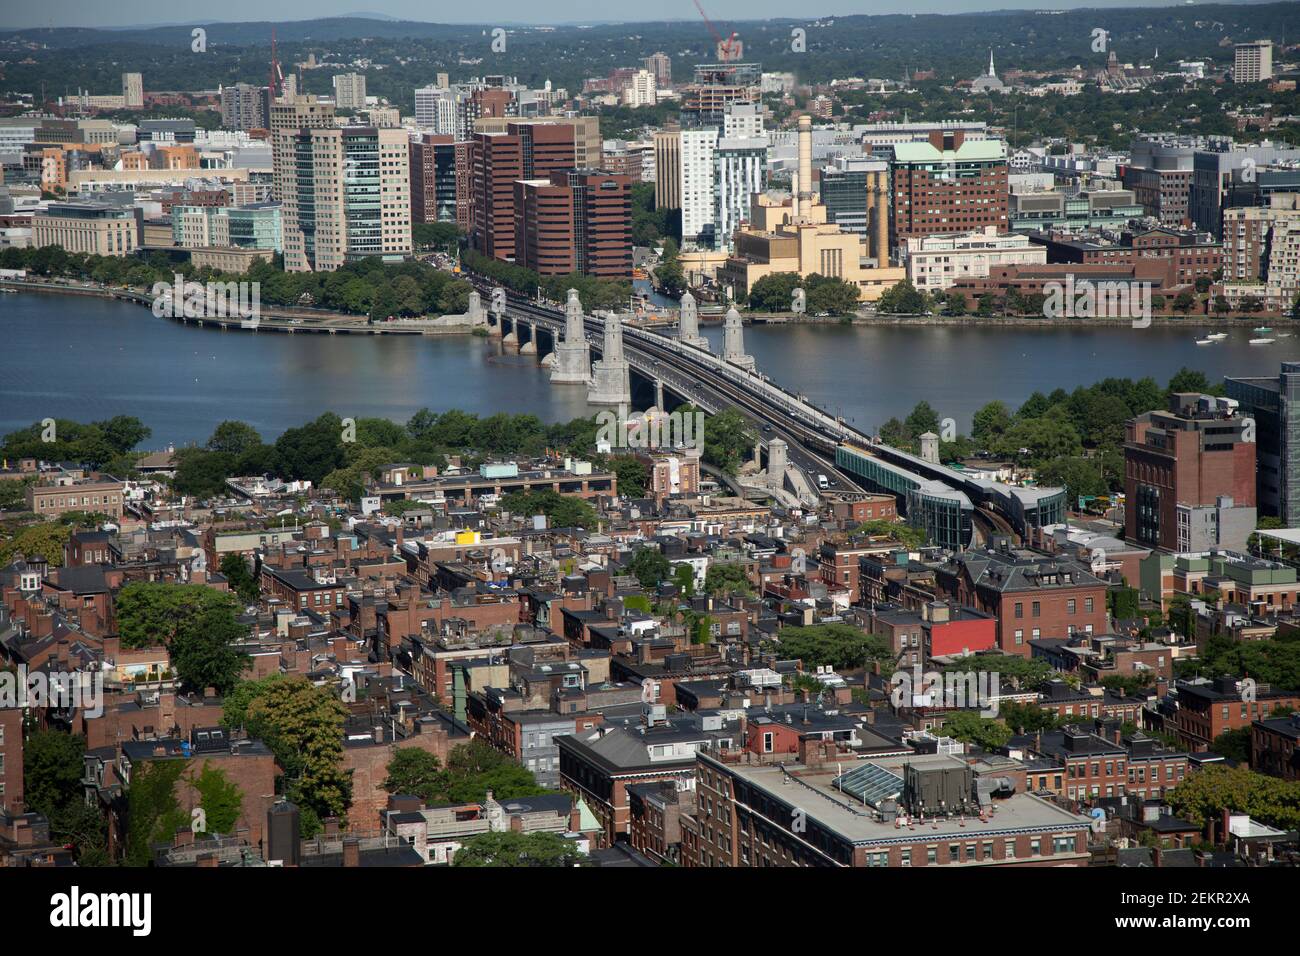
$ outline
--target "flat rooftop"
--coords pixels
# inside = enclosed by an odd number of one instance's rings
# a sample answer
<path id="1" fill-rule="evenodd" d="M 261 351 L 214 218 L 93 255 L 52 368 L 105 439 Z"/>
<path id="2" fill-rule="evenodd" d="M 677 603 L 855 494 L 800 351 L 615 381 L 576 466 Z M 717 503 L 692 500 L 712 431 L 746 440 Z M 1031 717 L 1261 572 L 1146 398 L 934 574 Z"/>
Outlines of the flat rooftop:
<path id="1" fill-rule="evenodd" d="M 875 813 L 831 785 L 839 773 L 869 763 L 902 776 L 907 765 L 919 768 L 964 767 L 964 761 L 945 754 L 916 754 L 858 762 L 852 761 L 811 769 L 799 764 L 770 764 L 722 763 L 728 771 L 761 788 L 773 797 L 799 808 L 814 819 L 856 845 L 907 844 L 953 838 L 974 840 L 1025 832 L 1071 832 L 1090 826 L 1089 818 L 1070 812 L 1032 794 L 1022 793 L 992 802 L 997 811 L 986 823 L 975 817 L 940 819 L 901 828 L 878 819 Z M 717 760 L 711 752 L 705 757 Z"/>

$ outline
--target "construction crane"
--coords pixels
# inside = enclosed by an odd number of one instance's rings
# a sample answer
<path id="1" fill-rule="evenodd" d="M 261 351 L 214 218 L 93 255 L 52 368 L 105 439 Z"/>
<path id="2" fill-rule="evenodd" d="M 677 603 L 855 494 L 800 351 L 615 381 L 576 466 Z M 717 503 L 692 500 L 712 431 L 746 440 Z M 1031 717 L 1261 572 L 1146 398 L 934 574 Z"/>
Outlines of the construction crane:
<path id="1" fill-rule="evenodd" d="M 742 47 L 736 32 L 732 32 L 728 38 L 724 38 L 709 19 L 699 0 L 694 0 L 695 5 L 716 43 L 716 49 L 718 60 L 725 63 L 740 59 Z"/>
<path id="2" fill-rule="evenodd" d="M 273 25 L 271 32 L 271 56 L 268 89 L 268 100 L 273 103 L 276 99 L 278 94 L 283 91 L 284 75 L 277 56 L 275 29 Z"/>

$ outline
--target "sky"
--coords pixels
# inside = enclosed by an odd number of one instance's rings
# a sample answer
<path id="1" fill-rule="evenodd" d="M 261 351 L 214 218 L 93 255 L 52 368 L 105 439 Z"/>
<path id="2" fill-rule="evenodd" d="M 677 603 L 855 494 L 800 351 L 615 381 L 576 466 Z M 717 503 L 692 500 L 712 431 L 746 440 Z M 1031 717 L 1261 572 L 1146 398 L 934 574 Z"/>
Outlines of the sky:
<path id="1" fill-rule="evenodd" d="M 130 27 L 168 24 L 274 20 L 299 20 L 364 12 L 402 19 L 448 23 L 484 23 L 485 7 L 434 0 L 297 0 L 114 0 L 110 2 L 79 0 L 0 0 L 0 30 L 39 26 Z M 638 21 L 696 19 L 699 14 L 690 0 L 548 0 L 493 0 L 490 6 L 493 23 L 547 23 L 590 22 L 594 19 Z M 926 0 L 813 0 L 806 12 L 811 16 L 900 13 L 950 13 L 1008 9 L 1043 9 L 1157 6 L 1172 5 L 1180 0 Z M 805 8 L 788 0 L 700 0 L 711 18 L 721 21 L 786 17 Z"/>

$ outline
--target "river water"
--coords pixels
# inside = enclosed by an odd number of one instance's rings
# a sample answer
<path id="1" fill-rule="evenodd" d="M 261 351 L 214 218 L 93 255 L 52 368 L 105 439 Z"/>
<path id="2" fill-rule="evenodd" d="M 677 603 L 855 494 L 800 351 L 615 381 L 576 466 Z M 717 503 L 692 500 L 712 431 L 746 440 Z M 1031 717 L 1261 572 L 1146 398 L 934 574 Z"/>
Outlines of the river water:
<path id="1" fill-rule="evenodd" d="M 590 413 L 582 387 L 552 386 L 532 356 L 503 356 L 495 340 L 466 336 L 448 337 L 255 334 L 194 327 L 155 317 L 146 309 L 110 300 L 51 295 L 0 295 L 0 434 L 47 417 L 88 421 L 120 414 L 136 415 L 153 429 L 149 447 L 203 441 L 224 418 L 248 421 L 269 439 L 330 409 L 345 417 L 382 416 L 403 423 L 421 407 L 479 413 L 528 412 L 552 422 Z M 1220 344 L 1196 346 L 1205 326 L 1113 327 L 844 326 L 839 324 L 748 327 L 745 345 L 770 377 L 866 430 L 907 412 L 923 398 L 966 431 L 973 411 L 989 400 L 1000 399 L 1014 407 L 1033 392 L 1093 383 L 1105 377 L 1153 377 L 1162 385 L 1183 365 L 1211 375 L 1275 375 L 1282 360 L 1300 360 L 1300 339 L 1277 330 L 1272 346 L 1248 346 L 1253 322 L 1243 321 Z M 703 332 L 720 350 L 722 326 L 710 323 Z"/>

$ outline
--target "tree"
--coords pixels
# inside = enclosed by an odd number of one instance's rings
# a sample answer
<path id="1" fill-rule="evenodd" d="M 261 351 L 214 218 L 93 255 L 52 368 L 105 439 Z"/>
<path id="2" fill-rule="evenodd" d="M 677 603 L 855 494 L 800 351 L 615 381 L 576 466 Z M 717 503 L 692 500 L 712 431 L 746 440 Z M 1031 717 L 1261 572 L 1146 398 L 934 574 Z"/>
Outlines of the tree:
<path id="1" fill-rule="evenodd" d="M 196 777 L 191 771 L 190 782 L 199 795 L 199 804 L 204 812 L 206 833 L 228 835 L 233 833 L 242 811 L 243 792 L 238 785 L 231 781 L 220 767 L 212 766 L 210 761 L 204 760 L 201 770 Z"/>
<path id="2" fill-rule="evenodd" d="M 968 743 L 973 743 L 986 750 L 993 750 L 1003 746 L 1010 740 L 1012 733 L 1009 727 L 999 720 L 983 717 L 973 711 L 958 711 L 948 715 L 942 727 L 943 734 Z"/>
<path id="3" fill-rule="evenodd" d="M 1175 311 L 1185 314 L 1189 312 L 1196 302 L 1194 294 L 1190 291 L 1184 290 L 1176 296 L 1173 303 L 1173 307 Z"/>
<path id="4" fill-rule="evenodd" d="M 884 519 L 873 519 L 864 522 L 857 526 L 854 533 L 867 535 L 871 537 L 884 537 L 899 543 L 910 549 L 919 549 L 925 545 L 926 539 L 924 532 L 906 523 Z"/>
<path id="5" fill-rule="evenodd" d="M 1243 727 L 1235 730 L 1227 730 L 1215 737 L 1210 746 L 1209 751 L 1241 764 L 1249 764 L 1251 755 L 1251 727 Z"/>
<path id="6" fill-rule="evenodd" d="M 805 667 L 826 666 L 851 669 L 862 667 L 869 661 L 892 660 L 892 653 L 886 642 L 878 636 L 869 635 L 855 627 L 844 624 L 825 624 L 805 627 L 787 626 L 777 633 L 777 651 L 784 657 L 799 659 Z"/>
<path id="7" fill-rule="evenodd" d="M 219 568 L 222 575 L 226 577 L 230 586 L 238 595 L 245 605 L 255 604 L 260 596 L 260 587 L 242 554 L 231 552 L 223 556 Z"/>
<path id="8" fill-rule="evenodd" d="M 939 414 L 926 401 L 922 400 L 915 406 L 913 410 L 904 421 L 904 426 L 911 437 L 916 438 L 927 432 L 937 432 L 940 426 Z"/>
<path id="9" fill-rule="evenodd" d="M 1211 764 L 1188 776 L 1165 796 L 1174 813 L 1198 825 L 1220 819 L 1224 810 L 1248 814 L 1258 820 L 1275 827 L 1288 830 L 1300 827 L 1300 784 L 1257 773 L 1243 766 L 1231 767 Z"/>
<path id="10" fill-rule="evenodd" d="M 319 817 L 342 816 L 351 800 L 352 786 L 350 775 L 342 768 L 344 707 L 327 689 L 317 687 L 302 676 L 257 681 L 246 708 L 246 727 L 250 735 L 265 742 L 284 771 L 286 793 L 295 803 L 308 808 Z"/>
<path id="11" fill-rule="evenodd" d="M 62 566 L 64 559 L 64 547 L 70 536 L 71 530 L 69 526 L 56 522 L 46 522 L 25 527 L 8 539 L 0 542 L 0 566 L 8 565 L 18 553 L 30 557 L 41 556 L 53 567 Z"/>
<path id="12" fill-rule="evenodd" d="M 645 495 L 649 478 L 649 472 L 647 467 L 641 459 L 634 455 L 621 455 L 611 458 L 610 464 L 616 476 L 620 494 L 628 497 L 639 498 Z"/>
<path id="13" fill-rule="evenodd" d="M 248 657 L 232 645 L 247 636 L 247 628 L 237 622 L 241 609 L 234 595 L 196 584 L 183 585 L 158 582 L 132 582 L 119 592 L 116 603 L 118 633 L 125 648 L 137 648 L 161 645 L 167 649 L 183 689 L 200 692 L 211 686 L 224 693 L 232 688 L 248 664 Z"/>
<path id="14" fill-rule="evenodd" d="M 241 421 L 227 420 L 219 424 L 213 432 L 206 445 L 208 451 L 221 452 L 236 456 L 241 455 L 253 448 L 262 444 L 262 439 L 259 433 L 250 425 Z"/>
<path id="15" fill-rule="evenodd" d="M 583 499 L 562 495 L 550 489 L 527 492 L 516 492 L 503 496 L 500 503 L 502 509 L 515 515 L 528 516 L 539 514 L 545 515 L 552 527 L 578 527 L 592 529 L 598 526 L 599 518 L 593 508 Z"/>
<path id="16" fill-rule="evenodd" d="M 414 748 L 405 748 L 398 751 L 388 765 L 387 776 L 382 785 L 383 789 L 390 794 L 418 796 L 426 802 L 431 802 L 446 790 L 447 776 L 438 758 L 429 752 Z"/>
<path id="17" fill-rule="evenodd" d="M 995 400 L 984 405 L 974 413 L 972 421 L 972 438 L 986 450 L 994 445 L 1011 425 L 1011 417 L 1005 403 Z"/>
<path id="18" fill-rule="evenodd" d="M 636 577 L 642 586 L 648 590 L 652 590 L 672 575 L 672 565 L 658 549 L 647 547 L 641 547 L 636 550 L 627 566 L 627 571 Z"/>
<path id="19" fill-rule="evenodd" d="M 720 469 L 729 475 L 735 475 L 746 455 L 754 445 L 756 436 L 748 422 L 740 412 L 733 408 L 728 408 L 717 414 L 706 417 L 704 425 L 704 448 L 702 457 L 705 462 Z M 687 404 L 678 410 L 684 415 L 694 414 L 697 409 Z"/>
<path id="20" fill-rule="evenodd" d="M 926 311 L 926 299 L 909 280 L 904 279 L 884 292 L 877 303 L 877 312 L 883 314 L 906 314 L 913 315 L 922 313 Z"/>
<path id="21" fill-rule="evenodd" d="M 585 865 L 583 855 L 574 843 L 556 834 L 547 832 L 522 833 L 514 832 L 491 832 L 477 835 L 466 840 L 453 858 L 452 867 L 569 867 Z"/>
<path id="22" fill-rule="evenodd" d="M 708 595 L 728 594 L 739 592 L 749 595 L 753 590 L 743 565 L 736 563 L 711 562 L 706 570 L 704 590 Z"/>
<path id="23" fill-rule="evenodd" d="M 57 730 L 40 730 L 31 734 L 23 745 L 23 773 L 24 799 L 29 808 L 49 815 L 66 804 L 80 793 L 80 782 L 84 774 L 84 762 L 85 738 Z"/>

